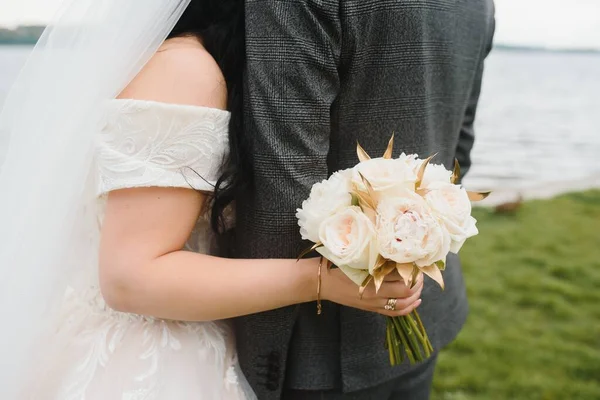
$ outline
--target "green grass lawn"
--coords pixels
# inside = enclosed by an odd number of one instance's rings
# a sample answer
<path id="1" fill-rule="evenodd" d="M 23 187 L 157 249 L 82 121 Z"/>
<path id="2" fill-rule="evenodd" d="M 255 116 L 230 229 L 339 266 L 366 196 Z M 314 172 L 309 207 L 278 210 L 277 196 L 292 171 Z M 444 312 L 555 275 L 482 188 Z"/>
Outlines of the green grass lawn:
<path id="1" fill-rule="evenodd" d="M 476 209 L 474 213 L 479 222 L 480 235 L 470 240 L 461 252 L 470 301 L 470 314 L 467 324 L 455 342 L 441 353 L 434 385 L 433 400 L 600 400 L 600 190 L 562 196 L 552 200 L 526 202 L 514 215 L 497 215 L 492 210 Z"/>

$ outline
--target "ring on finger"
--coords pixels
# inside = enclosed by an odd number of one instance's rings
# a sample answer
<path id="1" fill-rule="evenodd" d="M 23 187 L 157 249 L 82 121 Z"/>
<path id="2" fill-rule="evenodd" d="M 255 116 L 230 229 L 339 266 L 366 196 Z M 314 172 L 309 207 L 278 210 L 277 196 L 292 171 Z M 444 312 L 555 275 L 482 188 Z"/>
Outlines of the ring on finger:
<path id="1" fill-rule="evenodd" d="M 397 300 L 396 298 L 389 298 L 385 306 L 384 307 L 385 310 L 390 311 L 394 311 L 396 306 Z"/>

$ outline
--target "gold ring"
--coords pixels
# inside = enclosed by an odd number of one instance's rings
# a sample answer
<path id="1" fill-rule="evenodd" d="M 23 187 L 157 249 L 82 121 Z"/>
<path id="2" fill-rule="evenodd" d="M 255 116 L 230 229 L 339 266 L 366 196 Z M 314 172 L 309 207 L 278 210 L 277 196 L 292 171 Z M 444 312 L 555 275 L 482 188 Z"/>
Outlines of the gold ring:
<path id="1" fill-rule="evenodd" d="M 394 311 L 396 306 L 397 300 L 396 298 L 389 298 L 386 305 L 384 307 L 385 310 L 390 311 Z"/>

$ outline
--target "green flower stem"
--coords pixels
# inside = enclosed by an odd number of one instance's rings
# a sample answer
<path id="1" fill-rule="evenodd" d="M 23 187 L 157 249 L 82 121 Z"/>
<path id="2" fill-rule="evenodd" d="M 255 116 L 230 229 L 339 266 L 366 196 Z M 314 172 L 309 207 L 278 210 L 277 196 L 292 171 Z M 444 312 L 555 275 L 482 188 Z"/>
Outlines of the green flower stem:
<path id="1" fill-rule="evenodd" d="M 405 357 L 404 353 L 401 348 L 401 337 L 400 337 L 396 334 L 394 334 L 395 330 L 394 326 L 393 321 L 390 320 L 392 337 L 394 344 L 394 349 L 396 354 L 396 358 L 399 362 L 398 363 L 400 364 L 404 362 Z"/>
<path id="2" fill-rule="evenodd" d="M 386 339 L 387 347 L 389 354 L 390 364 L 393 365 L 398 365 L 396 357 L 396 352 L 395 345 L 392 341 L 392 334 L 391 330 L 393 329 L 390 325 L 391 321 L 390 323 L 389 317 L 386 322 L 387 322 L 386 329 Z"/>
<path id="3" fill-rule="evenodd" d="M 426 340 L 417 324 L 412 316 L 410 314 L 405 317 L 405 319 L 413 331 L 425 354 L 425 358 L 431 357 L 431 352 L 429 348 L 430 346 L 428 339 Z"/>
<path id="4" fill-rule="evenodd" d="M 430 353 L 433 353 L 434 350 L 431 344 L 427 334 L 425 328 L 417 311 L 416 310 L 411 313 L 414 317 L 415 318 L 418 325 L 423 336 Z"/>
<path id="5" fill-rule="evenodd" d="M 433 354 L 433 348 L 425 331 L 424 326 L 417 312 L 414 312 L 406 316 L 398 317 L 388 317 L 386 320 L 386 346 L 388 350 L 391 365 L 393 366 L 401 364 L 406 356 L 412 364 L 423 361 Z"/>
<path id="6" fill-rule="evenodd" d="M 396 329 L 397 335 L 399 336 L 400 340 L 404 347 L 404 349 L 409 360 L 413 364 L 416 362 L 415 355 L 412 349 L 410 341 L 404 329 L 401 324 L 400 320 L 401 319 L 397 317 L 393 317 L 392 320 Z"/>
<path id="7" fill-rule="evenodd" d="M 408 321 L 406 316 L 398 318 L 406 336 L 410 342 L 411 348 L 417 362 L 424 360 L 423 352 L 415 334 L 414 329 L 412 329 Z"/>

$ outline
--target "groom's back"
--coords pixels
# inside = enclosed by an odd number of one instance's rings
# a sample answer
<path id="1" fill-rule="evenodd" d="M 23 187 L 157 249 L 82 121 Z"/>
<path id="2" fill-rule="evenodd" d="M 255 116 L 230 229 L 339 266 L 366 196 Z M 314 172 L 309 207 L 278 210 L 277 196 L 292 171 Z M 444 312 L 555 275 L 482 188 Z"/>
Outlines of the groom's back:
<path id="1" fill-rule="evenodd" d="M 356 162 L 356 141 L 374 156 L 383 152 L 392 133 L 396 135 L 395 152 L 417 153 L 424 157 L 439 151 L 438 161 L 449 165 L 458 156 L 464 171 L 468 169 L 473 134 L 472 124 L 479 91 L 484 58 L 489 48 L 493 31 L 493 0 L 246 0 L 247 59 L 248 63 L 245 126 L 253 159 L 254 190 L 238 200 L 237 257 L 294 258 L 307 244 L 301 242 L 294 211 L 308 195 L 312 185 L 337 169 L 352 167 Z M 383 343 L 386 322 L 377 315 L 326 304 L 324 314 L 317 318 L 312 304 L 240 318 L 236 324 L 241 364 L 261 399 L 278 398 L 287 369 L 286 386 L 296 389 L 332 389 L 359 390 L 393 378 L 407 368 L 390 369 Z M 460 267 L 455 259 L 451 259 L 445 277 L 447 288 L 443 295 L 431 284 L 424 293 L 421 309 L 433 345 L 438 349 L 454 338 L 466 316 L 466 302 Z"/>
<path id="2" fill-rule="evenodd" d="M 396 154 L 401 151 L 427 156 L 439 151 L 441 159 L 451 167 L 468 106 L 474 90 L 478 92 L 481 68 L 487 50 L 492 42 L 492 0 L 408 0 L 340 1 L 345 28 L 342 39 L 342 50 L 339 64 L 340 90 L 332 111 L 332 120 L 335 125 L 331 151 L 330 164 L 333 170 L 352 166 L 357 162 L 355 145 L 357 138 L 366 149 L 377 155 L 383 151 L 391 134 L 396 133 Z"/>

